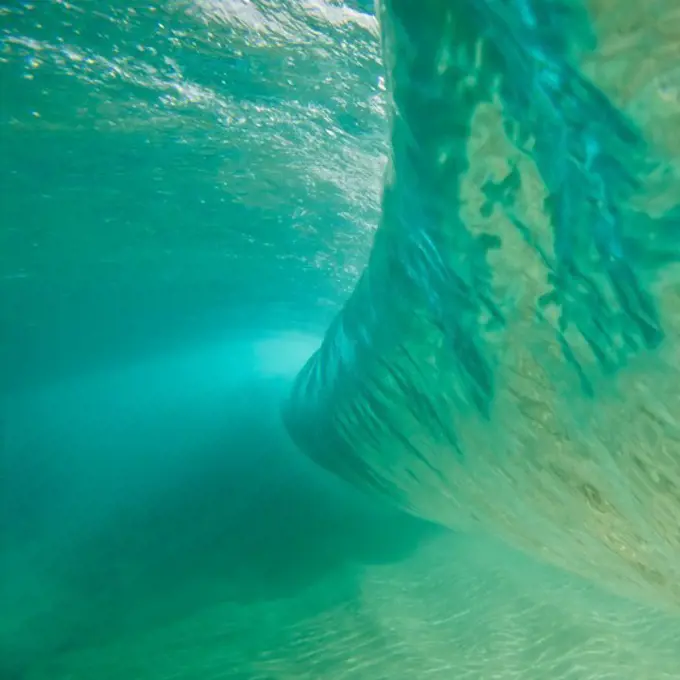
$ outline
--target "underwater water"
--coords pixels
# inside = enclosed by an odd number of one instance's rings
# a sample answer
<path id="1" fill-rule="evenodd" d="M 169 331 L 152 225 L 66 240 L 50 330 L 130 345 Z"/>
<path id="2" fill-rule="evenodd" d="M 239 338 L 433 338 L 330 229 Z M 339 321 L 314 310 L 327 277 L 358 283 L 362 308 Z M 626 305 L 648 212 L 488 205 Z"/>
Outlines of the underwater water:
<path id="1" fill-rule="evenodd" d="M 0 4 L 0 673 L 7 680 L 380 680 L 463 678 L 473 680 L 663 680 L 680 678 L 680 489 L 677 256 L 680 16 L 669 1 L 632 4 L 619 0 L 385 0 L 376 15 L 372 2 L 316 0 L 172 0 L 139 4 L 85 0 L 9 0 Z"/>

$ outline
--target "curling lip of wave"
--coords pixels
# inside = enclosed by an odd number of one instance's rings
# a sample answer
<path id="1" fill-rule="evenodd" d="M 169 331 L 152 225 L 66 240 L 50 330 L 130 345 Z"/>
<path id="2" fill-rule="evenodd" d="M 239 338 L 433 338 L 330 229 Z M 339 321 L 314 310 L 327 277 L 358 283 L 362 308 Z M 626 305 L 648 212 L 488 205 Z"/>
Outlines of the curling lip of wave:
<path id="1" fill-rule="evenodd" d="M 329 329 L 323 344 L 298 377 L 284 415 L 292 436 L 314 459 L 356 483 L 390 497 L 411 512 L 450 526 L 482 526 L 534 555 L 629 595 L 680 608 L 680 452 L 680 400 L 677 393 L 680 328 L 678 289 L 671 284 L 678 259 L 675 158 L 660 151 L 657 131 L 667 129 L 662 95 L 646 93 L 647 107 L 630 95 L 624 74 L 640 64 L 617 44 L 626 39 L 610 16 L 594 19 L 597 3 L 495 0 L 413 5 L 405 0 L 385 0 L 380 12 L 391 112 L 391 156 L 385 178 L 381 223 L 368 266 L 349 301 Z M 663 44 L 648 59 L 660 72 L 667 69 Z"/>

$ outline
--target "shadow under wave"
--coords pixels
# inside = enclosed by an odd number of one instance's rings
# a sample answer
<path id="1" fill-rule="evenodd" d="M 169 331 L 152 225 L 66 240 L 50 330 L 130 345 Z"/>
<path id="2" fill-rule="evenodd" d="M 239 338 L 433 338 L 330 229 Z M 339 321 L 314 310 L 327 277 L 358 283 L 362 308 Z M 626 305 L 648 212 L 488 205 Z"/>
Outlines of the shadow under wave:
<path id="1" fill-rule="evenodd" d="M 356 593 L 357 566 L 400 561 L 437 530 L 369 499 L 318 468 L 294 448 L 280 422 L 279 404 L 290 385 L 290 373 L 299 368 L 299 338 L 262 340 L 203 347 L 19 395 L 3 404 L 7 423 L 1 487 L 0 638 L 3 678 L 18 678 L 38 667 L 55 674 L 62 658 L 191 618 L 217 604 L 247 612 L 255 604 L 293 598 L 335 572 L 344 583 L 331 597 L 351 600 Z"/>

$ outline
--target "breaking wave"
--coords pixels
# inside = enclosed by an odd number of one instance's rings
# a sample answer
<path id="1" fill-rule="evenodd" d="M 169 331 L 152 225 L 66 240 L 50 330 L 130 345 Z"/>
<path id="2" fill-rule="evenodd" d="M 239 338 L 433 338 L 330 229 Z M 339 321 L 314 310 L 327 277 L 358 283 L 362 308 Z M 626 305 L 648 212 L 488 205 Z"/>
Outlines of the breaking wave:
<path id="1" fill-rule="evenodd" d="M 455 528 L 480 526 L 532 554 L 627 595 L 680 606 L 680 444 L 678 236 L 679 223 L 677 158 L 678 90 L 673 88 L 673 13 L 657 6 L 654 18 L 641 8 L 624 15 L 605 2 L 466 0 L 457 3 L 386 0 L 380 10 L 392 142 L 384 183 L 381 220 L 368 264 L 350 300 L 328 330 L 324 343 L 299 375 L 284 414 L 293 437 L 317 461 L 360 486 L 382 493 L 417 515 Z"/>

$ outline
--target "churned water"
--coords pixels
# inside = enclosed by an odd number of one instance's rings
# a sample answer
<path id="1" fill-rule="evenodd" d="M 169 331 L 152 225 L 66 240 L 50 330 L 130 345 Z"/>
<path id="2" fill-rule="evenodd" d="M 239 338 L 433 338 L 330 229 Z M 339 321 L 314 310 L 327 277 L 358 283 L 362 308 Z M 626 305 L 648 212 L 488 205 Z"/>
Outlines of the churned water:
<path id="1" fill-rule="evenodd" d="M 680 678 L 680 441 L 678 244 L 680 16 L 670 0 L 635 3 L 611 0 L 386 0 L 376 8 L 364 0 L 172 0 L 139 4 L 96 0 L 4 0 L 0 9 L 0 677 L 10 680 L 449 680 L 667 680 Z"/>

